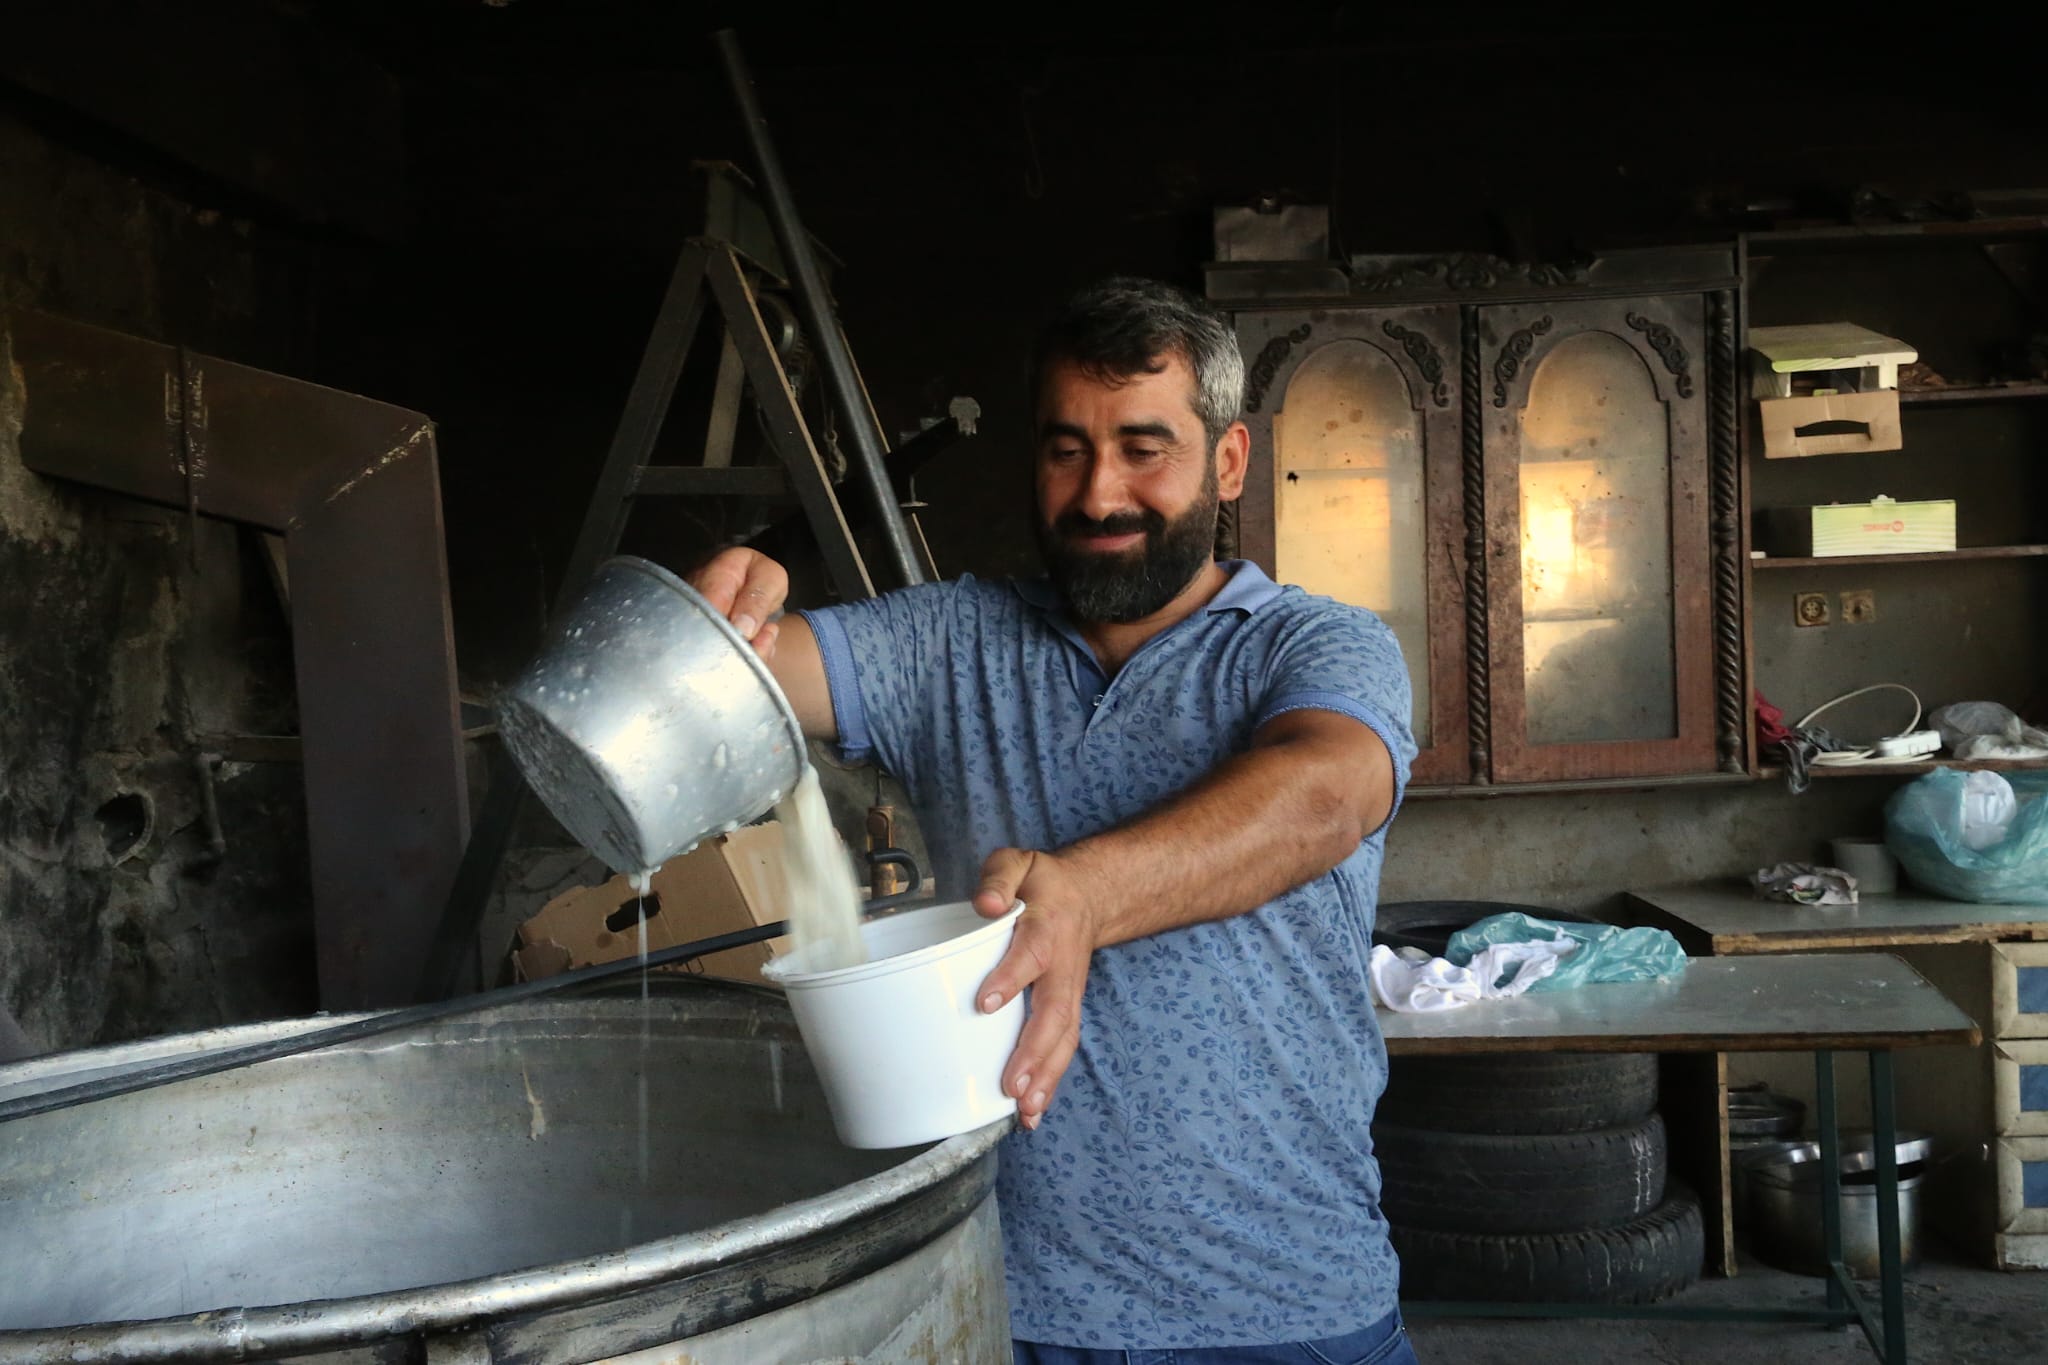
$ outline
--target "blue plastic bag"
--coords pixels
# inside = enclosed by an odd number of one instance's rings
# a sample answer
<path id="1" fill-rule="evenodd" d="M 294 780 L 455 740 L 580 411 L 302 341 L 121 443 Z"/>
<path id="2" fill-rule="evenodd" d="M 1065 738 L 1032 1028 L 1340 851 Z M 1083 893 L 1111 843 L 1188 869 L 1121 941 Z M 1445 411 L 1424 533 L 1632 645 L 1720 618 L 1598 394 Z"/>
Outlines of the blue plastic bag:
<path id="1" fill-rule="evenodd" d="M 1610 925 L 1548 921 L 1518 911 L 1489 916 L 1451 935 L 1445 957 L 1455 965 L 1468 966 L 1476 953 L 1497 944 L 1533 941 L 1550 942 L 1561 933 L 1578 942 L 1580 948 L 1562 959 L 1554 973 L 1530 986 L 1530 994 L 1596 984 L 1664 980 L 1684 973 L 1687 957 L 1676 939 L 1666 931 L 1653 928 L 1622 928 Z"/>
<path id="2" fill-rule="evenodd" d="M 1948 897 L 1971 902 L 2048 904 L 2048 799 L 2048 773 L 2004 773 L 2019 803 L 2002 839 L 1982 849 L 1972 849 L 1963 836 L 1965 772 L 1940 768 L 1899 789 L 1886 804 L 1886 842 L 1914 884 Z"/>

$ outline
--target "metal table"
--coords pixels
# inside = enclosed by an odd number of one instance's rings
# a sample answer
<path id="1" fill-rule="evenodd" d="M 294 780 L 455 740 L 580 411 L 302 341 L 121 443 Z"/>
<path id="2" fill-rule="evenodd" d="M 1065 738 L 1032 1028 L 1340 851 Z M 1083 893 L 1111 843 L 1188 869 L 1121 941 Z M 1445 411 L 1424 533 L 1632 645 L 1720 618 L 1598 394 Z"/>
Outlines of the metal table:
<path id="1" fill-rule="evenodd" d="M 1404 1309 L 1415 1316 L 1626 1317 L 1859 1324 L 1884 1365 L 1904 1365 L 1907 1359 L 1897 1188 L 1895 1097 L 1891 1051 L 1901 1047 L 1978 1043 L 1980 1033 L 1972 1020 L 1905 963 L 1889 955 L 1856 953 L 1691 959 L 1683 977 L 1669 982 L 1606 985 L 1485 1002 L 1441 1014 L 1378 1014 L 1389 1054 L 1397 1057 L 1531 1051 L 1693 1053 L 1760 1051 L 1815 1051 L 1822 1162 L 1823 1241 L 1829 1265 L 1825 1307 L 1760 1309 L 1690 1308 L 1680 1305 L 1599 1305 L 1495 1303 L 1420 1303 Z M 1836 1051 L 1865 1051 L 1870 1071 L 1880 1257 L 1880 1303 L 1875 1313 L 1846 1270 L 1841 1251 L 1839 1132 L 1835 1104 L 1834 1057 Z"/>

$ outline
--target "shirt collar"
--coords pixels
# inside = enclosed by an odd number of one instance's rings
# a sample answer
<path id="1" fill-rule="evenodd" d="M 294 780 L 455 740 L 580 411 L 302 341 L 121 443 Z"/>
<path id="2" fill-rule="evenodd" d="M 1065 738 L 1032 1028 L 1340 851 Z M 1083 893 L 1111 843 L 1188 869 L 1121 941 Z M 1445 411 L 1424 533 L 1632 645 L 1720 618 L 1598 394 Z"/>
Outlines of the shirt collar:
<path id="1" fill-rule="evenodd" d="M 1282 588 L 1271 580 L 1255 563 L 1245 560 L 1218 561 L 1230 577 L 1203 609 L 1205 615 L 1237 610 L 1249 616 L 1281 594 Z M 1027 602 L 1042 609 L 1064 613 L 1065 601 L 1047 577 L 1013 580 L 1014 590 Z"/>

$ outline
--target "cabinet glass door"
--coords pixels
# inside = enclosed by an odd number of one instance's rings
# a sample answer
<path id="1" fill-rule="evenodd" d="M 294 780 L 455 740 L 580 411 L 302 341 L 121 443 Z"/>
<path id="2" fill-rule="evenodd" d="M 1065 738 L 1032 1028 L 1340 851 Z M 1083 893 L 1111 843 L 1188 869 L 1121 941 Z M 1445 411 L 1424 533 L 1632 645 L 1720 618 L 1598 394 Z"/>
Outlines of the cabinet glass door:
<path id="1" fill-rule="evenodd" d="M 1375 611 L 1400 642 L 1411 685 L 1411 729 L 1419 750 L 1410 775 L 1414 784 L 1443 785 L 1470 782 L 1464 639 L 1464 531 L 1456 374 L 1461 321 L 1455 305 L 1376 309 L 1286 310 L 1241 313 L 1236 322 L 1248 369 L 1245 421 L 1253 434 L 1251 467 L 1239 519 L 1240 550 L 1280 581 Z"/>
<path id="2" fill-rule="evenodd" d="M 1632 347 L 1603 332 L 1589 330 L 1558 343 L 1535 368 L 1521 422 L 1519 477 L 1523 675 L 1527 739 L 1533 744 L 1665 739 L 1677 736 L 1670 518 L 1671 427 L 1651 376 Z"/>
<path id="3" fill-rule="evenodd" d="M 1378 348 L 1356 339 L 1339 339 L 1317 348 L 1293 373 L 1274 421 L 1275 570 L 1280 581 L 1373 610 L 1396 632 L 1410 674 L 1416 743 L 1428 746 L 1431 687 L 1426 584 L 1423 429 L 1394 361 Z"/>
<path id="4" fill-rule="evenodd" d="M 1502 782 L 1653 775 L 1714 770 L 1712 567 L 1709 542 L 1704 300 L 1695 294 L 1647 298 L 1507 305 L 1480 309 L 1487 492 L 1489 711 L 1493 775 Z"/>

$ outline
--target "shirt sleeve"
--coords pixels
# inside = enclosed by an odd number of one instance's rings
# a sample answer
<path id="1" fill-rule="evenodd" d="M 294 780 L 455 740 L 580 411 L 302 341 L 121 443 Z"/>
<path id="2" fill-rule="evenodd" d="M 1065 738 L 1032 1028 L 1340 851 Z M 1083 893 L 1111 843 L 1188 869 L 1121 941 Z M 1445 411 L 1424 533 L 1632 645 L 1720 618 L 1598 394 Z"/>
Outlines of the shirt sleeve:
<path id="1" fill-rule="evenodd" d="M 812 629 L 821 653 L 842 756 L 848 763 L 878 762 L 883 768 L 901 775 L 932 717 L 931 692 L 945 663 L 955 598 L 969 579 L 951 583 L 922 585 L 847 604 L 798 612 Z"/>
<path id="2" fill-rule="evenodd" d="M 1401 804 L 1416 749 L 1411 730 L 1411 692 L 1408 672 L 1393 631 L 1370 611 L 1333 602 L 1318 601 L 1283 632 L 1255 715 L 1254 730 L 1280 714 L 1301 709 L 1322 709 L 1346 716 L 1367 726 L 1382 740 L 1392 760 L 1395 793 L 1386 819 L 1375 833 L 1385 828 Z"/>

